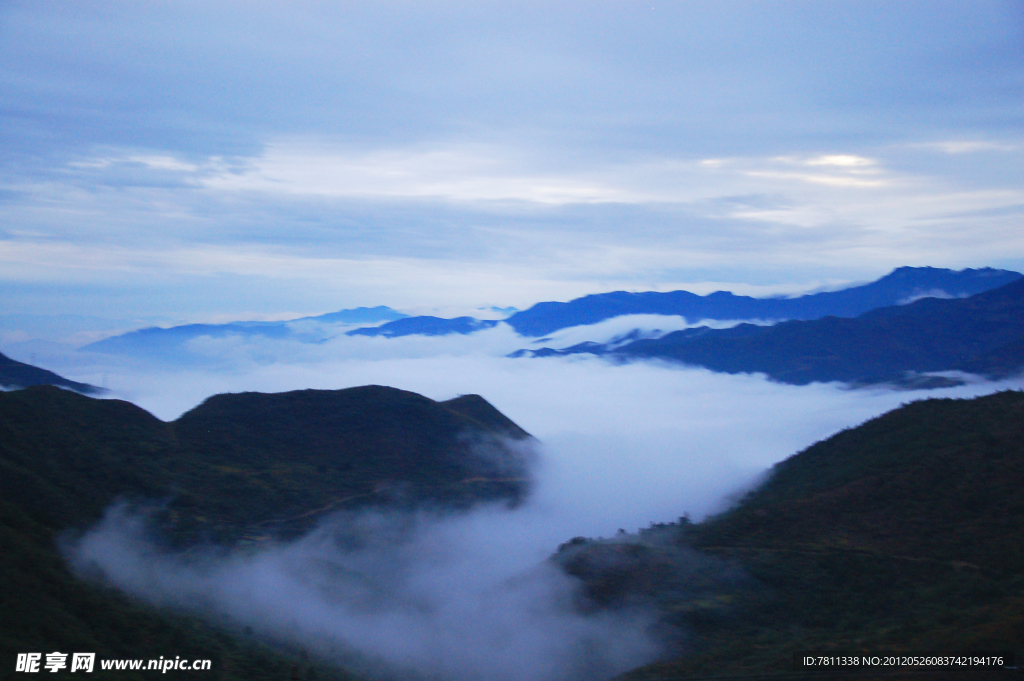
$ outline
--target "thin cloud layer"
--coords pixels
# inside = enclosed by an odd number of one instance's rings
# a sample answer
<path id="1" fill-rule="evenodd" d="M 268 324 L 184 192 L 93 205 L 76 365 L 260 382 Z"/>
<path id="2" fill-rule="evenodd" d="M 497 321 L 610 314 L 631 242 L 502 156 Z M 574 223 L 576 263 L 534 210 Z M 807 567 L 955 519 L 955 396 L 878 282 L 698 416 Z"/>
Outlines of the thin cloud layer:
<path id="1" fill-rule="evenodd" d="M 744 2 L 520 4 L 300 2 L 288 6 L 178 3 L 6 3 L 1 11 L 0 199 L 1 314 L 89 314 L 111 318 L 159 316 L 196 321 L 246 312 L 313 314 L 358 306 L 518 306 L 620 288 L 635 290 L 713 281 L 792 287 L 814 280 L 871 279 L 898 265 L 1021 267 L 1022 238 L 1014 220 L 1024 205 L 1020 131 L 1020 9 L 1011 2 L 791 3 L 770 9 Z"/>

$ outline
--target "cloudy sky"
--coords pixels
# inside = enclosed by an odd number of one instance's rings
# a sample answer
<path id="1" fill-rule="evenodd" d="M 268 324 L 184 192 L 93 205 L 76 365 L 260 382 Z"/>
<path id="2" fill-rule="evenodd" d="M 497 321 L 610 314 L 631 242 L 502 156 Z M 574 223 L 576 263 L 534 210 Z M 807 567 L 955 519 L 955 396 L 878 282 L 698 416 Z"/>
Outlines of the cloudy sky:
<path id="1" fill-rule="evenodd" d="M 518 306 L 614 289 L 776 292 L 875 278 L 900 265 L 1024 268 L 1024 47 L 1024 6 L 1019 2 L 733 1 L 319 2 L 6 0 L 0 14 L 0 314 L 69 314 L 179 321 L 278 318 L 381 303 L 411 312 L 456 311 L 489 305 Z"/>

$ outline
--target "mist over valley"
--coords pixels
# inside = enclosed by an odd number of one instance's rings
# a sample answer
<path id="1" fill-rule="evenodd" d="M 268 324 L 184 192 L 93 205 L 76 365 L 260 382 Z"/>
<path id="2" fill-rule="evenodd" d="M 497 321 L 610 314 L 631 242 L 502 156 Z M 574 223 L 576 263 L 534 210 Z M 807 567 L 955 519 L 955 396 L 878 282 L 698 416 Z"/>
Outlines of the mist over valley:
<path id="1" fill-rule="evenodd" d="M 135 492 L 96 496 L 89 512 L 52 525 L 64 567 L 84 585 L 107 584 L 174 617 L 193 616 L 229 632 L 242 629 L 271 646 L 296 646 L 320 665 L 371 678 L 601 679 L 653 662 L 716 648 L 700 620 L 665 618 L 666 598 L 701 603 L 738 598 L 745 606 L 774 591 L 734 558 L 679 545 L 674 533 L 681 516 L 690 524 L 725 510 L 762 482 L 771 466 L 818 440 L 922 397 L 967 397 L 1023 387 L 1020 378 L 914 392 L 886 386 L 852 389 L 842 384 L 785 385 L 757 375 L 733 375 L 657 362 L 613 364 L 596 357 L 517 358 L 504 356 L 513 338 L 499 328 L 467 336 L 382 338 L 344 336 L 326 344 L 247 338 L 216 346 L 220 364 L 197 366 L 92 355 L 109 391 L 98 406 L 126 398 L 177 428 L 176 440 L 209 464 L 177 482 L 158 473 L 147 485 L 127 484 Z M 399 445 L 394 435 L 363 433 L 368 450 L 336 437 L 378 422 L 399 429 L 435 428 L 436 416 L 367 417 L 349 409 L 387 409 L 392 396 L 453 409 L 477 428 L 499 428 L 494 445 L 471 435 L 439 445 L 470 467 L 438 479 L 421 444 Z M 650 574 L 638 592 L 628 581 L 610 589 L 600 566 L 607 563 L 628 574 Z M 340 389 L 347 401 L 314 406 Z"/>

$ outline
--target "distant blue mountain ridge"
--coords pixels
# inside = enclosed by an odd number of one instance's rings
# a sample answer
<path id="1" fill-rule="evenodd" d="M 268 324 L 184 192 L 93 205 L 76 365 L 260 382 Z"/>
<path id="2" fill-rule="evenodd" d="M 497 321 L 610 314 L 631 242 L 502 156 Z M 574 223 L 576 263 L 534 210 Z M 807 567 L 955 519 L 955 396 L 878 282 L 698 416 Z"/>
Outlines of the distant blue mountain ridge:
<path id="1" fill-rule="evenodd" d="M 477 331 L 494 327 L 500 322 L 493 320 L 481 320 L 468 316 L 464 316 L 452 319 L 448 319 L 431 316 L 417 316 L 404 318 L 386 323 L 376 327 L 361 328 L 346 332 L 350 336 L 375 336 L 394 337 L 412 335 L 424 335 L 433 336 L 455 334 L 468 334 Z"/>
<path id="2" fill-rule="evenodd" d="M 1005 285 L 1021 277 L 1021 273 L 990 268 L 955 270 L 926 267 L 901 267 L 875 282 L 831 292 L 824 292 L 792 298 L 757 298 L 720 291 L 702 296 L 685 291 L 633 293 L 622 291 L 590 295 L 567 302 L 541 302 L 504 320 L 521 336 L 541 337 L 565 328 L 594 324 L 619 316 L 645 314 L 680 316 L 691 322 L 703 320 L 811 320 L 827 316 L 854 317 L 876 308 L 904 304 L 923 297 L 962 298 Z M 493 327 L 497 322 L 464 317 L 449 319 L 423 316 L 410 317 L 371 328 L 349 331 L 349 335 L 385 336 L 466 334 Z"/>
<path id="3" fill-rule="evenodd" d="M 678 315 L 690 322 L 705 320 L 810 320 L 827 316 L 854 317 L 876 308 L 904 304 L 922 297 L 962 298 L 1002 286 L 1022 277 L 1021 273 L 990 268 L 955 270 L 926 267 L 902 267 L 874 282 L 837 291 L 816 293 L 793 298 L 756 298 L 720 291 L 701 296 L 686 291 L 633 293 L 622 291 L 587 296 L 567 302 L 543 302 L 510 317 L 507 321 L 521 336 L 541 337 L 563 328 L 592 324 L 618 316 L 640 314 Z"/>
<path id="4" fill-rule="evenodd" d="M 619 316 L 645 314 L 681 316 L 691 323 L 703 320 L 811 320 L 829 316 L 851 318 L 877 308 L 905 304 L 924 297 L 962 298 L 999 287 L 1021 278 L 1021 273 L 990 268 L 955 270 L 927 267 L 902 267 L 874 282 L 841 290 L 794 297 L 757 298 L 720 291 L 703 296 L 686 291 L 633 293 L 622 291 L 591 295 L 565 302 L 541 302 L 500 322 L 465 316 L 449 319 L 431 316 L 408 316 L 386 307 L 360 308 L 284 322 L 235 322 L 217 325 L 197 324 L 166 328 L 148 328 L 105 339 L 85 346 L 83 350 L 119 354 L 167 355 L 182 352 L 187 341 L 204 336 L 217 338 L 235 335 L 293 339 L 314 342 L 325 340 L 325 336 L 315 328 L 304 330 L 300 322 L 309 321 L 325 324 L 365 324 L 369 326 L 348 331 L 347 335 L 393 338 L 411 335 L 439 336 L 453 334 L 471 334 L 506 322 L 521 336 L 538 338 L 564 328 L 593 324 Z"/>
<path id="5" fill-rule="evenodd" d="M 190 324 L 167 328 L 155 327 L 146 328 L 107 338 L 84 346 L 82 350 L 112 354 L 132 354 L 165 355 L 182 353 L 188 341 L 201 337 L 220 338 L 231 336 L 254 336 L 279 339 L 292 338 L 314 342 L 325 338 L 318 331 L 317 326 L 340 324 L 348 325 L 369 324 L 399 320 L 408 316 L 385 306 L 362 307 L 284 321 L 240 321 L 221 324 Z"/>
<path id="6" fill-rule="evenodd" d="M 703 326 L 613 346 L 590 342 L 559 349 L 519 350 L 511 356 L 543 357 L 585 353 L 605 356 L 617 361 L 657 359 L 728 373 L 762 373 L 777 381 L 799 385 L 815 382 L 842 382 L 854 385 L 888 383 L 914 388 L 932 388 L 963 384 L 965 372 L 996 380 L 1024 372 L 1024 279 L 1018 278 L 1009 284 L 964 298 L 947 299 L 925 297 L 908 304 L 876 308 L 854 318 L 828 316 L 812 320 L 790 320 L 771 326 L 743 324 L 727 329 L 713 329 Z"/>

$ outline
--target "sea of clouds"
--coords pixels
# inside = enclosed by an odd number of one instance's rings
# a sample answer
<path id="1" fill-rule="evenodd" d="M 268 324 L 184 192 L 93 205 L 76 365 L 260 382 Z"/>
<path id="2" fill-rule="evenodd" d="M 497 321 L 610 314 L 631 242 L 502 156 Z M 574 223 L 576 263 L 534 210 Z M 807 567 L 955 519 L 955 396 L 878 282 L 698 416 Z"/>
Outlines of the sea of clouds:
<path id="1" fill-rule="evenodd" d="M 971 396 L 1023 383 L 977 383 L 924 393 L 881 388 L 852 390 L 836 384 L 782 385 L 756 375 L 727 375 L 658 362 L 615 364 L 590 356 L 538 359 L 505 357 L 528 342 L 503 325 L 469 336 L 378 338 L 340 336 L 319 344 L 242 337 L 195 340 L 191 349 L 207 360 L 198 365 L 176 366 L 154 359 L 69 356 L 65 370 L 73 379 L 106 384 L 114 398 L 128 399 L 168 421 L 215 393 L 343 388 L 375 383 L 415 391 L 437 400 L 478 393 L 538 439 L 537 486 L 530 500 L 520 508 L 484 507 L 460 515 L 392 515 L 369 513 L 333 516 L 307 537 L 254 551 L 179 555 L 165 552 L 147 528 L 144 512 L 123 507 L 112 508 L 102 522 L 67 551 L 77 570 L 155 603 L 193 609 L 295 644 L 365 672 L 399 678 L 518 681 L 603 678 L 655 659 L 660 651 L 647 633 L 652 615 L 639 611 L 584 615 L 573 607 L 575 583 L 545 560 L 564 542 L 576 536 L 606 537 L 687 515 L 696 520 L 721 510 L 763 477 L 771 465 L 843 428 L 853 426 L 911 400 L 939 396 Z"/>

